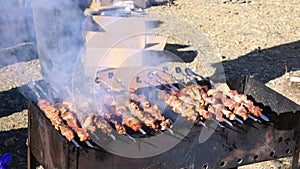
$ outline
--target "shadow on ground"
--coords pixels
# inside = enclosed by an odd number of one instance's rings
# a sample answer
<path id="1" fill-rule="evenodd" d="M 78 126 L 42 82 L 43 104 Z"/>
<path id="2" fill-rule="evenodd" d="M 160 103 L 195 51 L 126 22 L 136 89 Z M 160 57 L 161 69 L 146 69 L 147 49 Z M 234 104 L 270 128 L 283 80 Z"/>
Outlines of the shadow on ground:
<path id="1" fill-rule="evenodd" d="M 27 134 L 27 128 L 21 128 L 19 129 L 12 129 L 8 131 L 0 131 L 0 158 L 4 153 L 8 153 L 12 154 L 11 169 L 27 169 L 27 148 L 26 144 Z M 0 92 L 0 117 L 8 116 L 14 113 L 22 111 L 28 108 L 28 100 L 32 100 L 37 101 L 33 94 L 28 85 L 24 85 L 7 91 Z M 25 93 L 26 97 L 23 97 Z M 27 121 L 21 123 L 27 123 Z M 17 118 L 13 120 L 18 120 Z M 40 81 L 36 82 L 39 83 Z"/>
<path id="2" fill-rule="evenodd" d="M 27 129 L 25 128 L 21 128 L 21 129 L 6 131 L 1 131 L 0 134 L 0 157 L 5 153 L 10 153 L 12 156 L 11 165 L 11 169 L 26 169 L 27 167 L 27 148 L 26 144 L 27 134 Z"/>
<path id="3" fill-rule="evenodd" d="M 37 53 L 36 45 L 31 42 L 27 44 L 21 43 L 19 44 L 22 46 L 18 46 L 5 49 L 0 49 L 0 68 L 2 68 L 6 66 L 20 62 L 24 62 L 36 59 L 38 58 Z M 22 45 L 23 44 L 25 45 Z"/>
<path id="4" fill-rule="evenodd" d="M 28 88 L 25 86 L 23 86 L 19 88 L 14 88 L 10 90 L 6 91 L 0 92 L 0 118 L 6 116 L 8 116 L 16 112 L 19 112 L 25 109 L 27 109 L 27 99 L 20 93 L 19 89 L 26 90 L 25 88 Z"/>
<path id="5" fill-rule="evenodd" d="M 294 68 L 300 68 L 300 41 L 296 41 L 290 43 L 284 44 L 261 50 L 259 49 L 256 50 L 239 57 L 233 60 L 227 60 L 222 62 L 225 70 L 226 77 L 238 77 L 250 75 L 260 82 L 264 83 L 282 76 L 287 72 L 292 70 Z"/>

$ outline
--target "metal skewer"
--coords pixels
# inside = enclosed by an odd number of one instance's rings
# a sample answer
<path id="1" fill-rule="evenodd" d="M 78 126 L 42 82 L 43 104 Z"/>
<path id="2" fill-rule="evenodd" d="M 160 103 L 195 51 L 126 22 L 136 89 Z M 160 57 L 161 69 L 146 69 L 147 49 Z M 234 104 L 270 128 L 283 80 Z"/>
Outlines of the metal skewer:
<path id="1" fill-rule="evenodd" d="M 174 79 L 183 86 L 186 87 L 187 87 L 187 84 L 186 84 L 180 80 L 176 78 L 173 74 L 168 73 L 168 69 L 167 67 L 163 67 L 163 71 L 171 76 L 172 76 L 173 80 Z M 231 122 L 226 119 L 223 118 L 223 121 L 228 124 L 228 125 L 233 126 Z M 220 124 L 217 120 L 213 119 L 214 122 L 217 122 L 220 127 L 225 128 L 222 124 Z M 207 126 L 202 122 L 203 123 L 198 123 L 204 126 L 205 127 Z M 180 72 L 182 70 L 180 69 L 176 70 Z"/>
<path id="2" fill-rule="evenodd" d="M 225 126 L 218 122 L 216 119 L 212 118 L 211 120 L 217 124 L 222 128 L 225 128 Z"/>
<path id="3" fill-rule="evenodd" d="M 144 83 L 150 86 L 156 86 L 154 84 L 146 80 L 141 80 L 139 76 L 136 77 L 136 82 L 139 83 Z"/>
<path id="4" fill-rule="evenodd" d="M 136 143 L 136 142 L 135 138 L 134 138 L 128 134 L 126 132 L 126 136 L 130 138 L 131 139 Z"/>
<path id="5" fill-rule="evenodd" d="M 261 122 L 261 121 L 252 115 L 250 114 L 248 114 L 248 117 L 255 121 L 262 123 Z"/>
<path id="6" fill-rule="evenodd" d="M 145 135 L 147 134 L 144 130 L 140 128 L 138 131 L 142 134 Z"/>
<path id="7" fill-rule="evenodd" d="M 110 136 L 115 142 L 116 140 L 116 138 L 113 134 L 109 133 L 108 134 L 109 138 Z"/>
<path id="8" fill-rule="evenodd" d="M 94 147 L 89 141 L 85 141 L 85 142 L 89 147 L 94 148 Z"/>
<path id="9" fill-rule="evenodd" d="M 261 113 L 260 116 L 263 120 L 269 122 L 270 121 L 268 117 Z"/>
<path id="10" fill-rule="evenodd" d="M 143 82 L 149 85 L 154 86 L 154 84 L 152 84 L 152 83 L 148 81 L 144 81 L 139 78 L 139 76 L 136 77 L 136 82 L 138 83 L 142 83 Z M 167 129 L 173 136 L 174 132 L 170 129 L 169 128 Z M 161 132 L 162 134 L 164 133 L 160 130 L 157 131 Z M 162 85 L 164 85 L 163 83 Z M 148 73 L 148 75 L 149 75 L 149 74 Z M 166 87 L 167 87 L 167 86 L 166 85 Z M 174 85 L 174 87 L 175 87 L 175 86 Z"/>
<path id="11" fill-rule="evenodd" d="M 244 122 L 235 115 L 234 118 L 235 120 L 242 124 L 244 124 Z M 222 112 L 225 116 L 230 113 L 232 112 L 228 110 L 222 110 Z"/>
<path id="12" fill-rule="evenodd" d="M 174 135 L 173 129 L 172 131 L 169 127 L 167 130 L 168 131 L 169 131 L 171 135 Z"/>
<path id="13" fill-rule="evenodd" d="M 169 75 L 174 79 L 180 84 L 185 87 L 187 87 L 187 85 L 181 80 L 176 78 L 173 74 L 168 72 L 168 68 L 167 67 L 163 67 L 163 72 Z"/>
<path id="14" fill-rule="evenodd" d="M 235 120 L 242 124 L 244 124 L 243 120 L 239 119 L 241 118 L 235 117 Z"/>
<path id="15" fill-rule="evenodd" d="M 190 74 L 186 73 L 188 74 L 183 73 L 180 67 L 176 67 L 175 70 L 176 68 L 176 73 L 180 73 L 181 74 L 187 78 L 189 78 L 187 79 L 191 81 L 195 84 L 199 84 L 194 80 L 196 79 L 192 79 L 187 75 L 192 75 Z M 227 119 L 223 118 L 223 121 L 229 125 L 233 127 L 233 124 L 229 121 Z M 239 123 L 243 124 L 243 121 L 240 119 L 235 117 L 235 121 L 236 119 Z M 186 72 L 193 72 L 189 69 L 191 68 L 186 68 L 186 70 L 185 68 Z M 203 78 L 201 79 L 209 80 L 208 78 L 200 76 Z M 223 111 L 221 112 L 226 115 Z"/>
<path id="16" fill-rule="evenodd" d="M 53 99 L 51 98 L 49 97 L 51 96 L 47 95 L 45 91 L 44 92 L 44 88 L 43 90 L 40 85 L 36 83 L 32 78 L 31 81 L 34 87 L 35 87 L 43 94 L 45 98 L 51 102 L 53 102 Z"/>
<path id="17" fill-rule="evenodd" d="M 192 75 L 200 77 L 202 80 L 206 80 L 210 82 L 211 86 L 212 85 L 216 84 L 207 77 L 203 76 L 202 76 L 194 72 L 189 68 L 186 68 L 185 70 L 186 74 L 190 76 Z M 268 117 L 263 114 L 260 115 L 260 116 L 263 120 L 268 122 L 270 121 Z M 249 117 L 253 120 L 255 121 L 262 122 L 256 118 L 250 114 L 250 115 L 247 116 Z M 237 119 L 235 119 L 239 122 L 243 122 L 239 119 L 239 120 Z"/>
<path id="18" fill-rule="evenodd" d="M 186 68 L 185 71 L 188 76 L 192 76 L 193 75 L 199 77 L 203 80 L 209 81 L 211 85 L 212 85 L 216 84 L 207 77 L 203 76 L 202 76 L 192 71 L 191 68 Z"/>
<path id="19" fill-rule="evenodd" d="M 78 142 L 73 139 L 71 141 L 75 146 L 76 147 L 80 148 L 81 150 L 82 148 L 78 143 Z"/>
<path id="20" fill-rule="evenodd" d="M 200 121 L 197 123 L 201 125 L 206 128 L 207 128 L 206 124 L 204 122 Z"/>
<path id="21" fill-rule="evenodd" d="M 120 79 L 116 78 L 113 72 L 109 72 L 108 75 L 109 78 L 114 80 L 118 83 L 120 84 L 123 89 L 126 89 L 126 86 Z"/>
<path id="22" fill-rule="evenodd" d="M 40 95 L 35 89 L 32 83 L 29 83 L 28 86 L 32 92 L 33 92 L 37 99 L 37 100 L 41 100 L 41 96 Z"/>
<path id="23" fill-rule="evenodd" d="M 186 75 L 188 74 L 183 73 L 180 67 L 176 67 L 175 69 L 177 74 L 178 73 L 179 73 L 186 77 L 188 80 L 195 84 L 198 84 L 196 80 L 195 79 L 191 79 L 190 76 Z"/>
<path id="24" fill-rule="evenodd" d="M 126 91 L 126 87 L 124 83 L 120 80 L 116 78 L 114 78 L 114 76 L 113 72 L 109 72 L 108 74 L 109 78 L 110 78 L 116 81 L 120 84 L 124 91 Z M 111 92 L 114 90 L 107 85 L 103 83 L 100 84 L 104 87 L 104 89 L 107 91 L 111 91 Z M 147 134 L 144 130 L 140 128 L 138 131 L 142 134 L 145 135 Z M 133 138 L 130 136 L 133 140 L 134 139 L 135 143 L 136 142 L 134 138 Z M 114 138 L 116 137 L 112 138 L 115 140 Z"/>
<path id="25" fill-rule="evenodd" d="M 233 127 L 233 125 L 230 121 L 225 118 L 222 118 L 222 119 L 224 122 L 232 127 Z"/>
<path id="26" fill-rule="evenodd" d="M 167 81 L 166 81 L 161 77 L 159 75 L 156 71 L 151 71 L 147 74 L 147 78 L 148 76 L 151 80 L 152 76 L 155 76 L 156 77 L 156 81 L 162 85 L 169 89 L 173 88 L 175 91 L 179 91 L 179 89 L 175 86 L 172 84 L 168 84 Z"/>

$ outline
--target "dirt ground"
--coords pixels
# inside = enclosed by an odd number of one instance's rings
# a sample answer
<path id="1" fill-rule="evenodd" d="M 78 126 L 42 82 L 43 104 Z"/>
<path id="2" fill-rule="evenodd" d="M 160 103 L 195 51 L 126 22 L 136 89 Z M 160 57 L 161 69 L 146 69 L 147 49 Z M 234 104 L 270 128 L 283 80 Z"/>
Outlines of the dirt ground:
<path id="1" fill-rule="evenodd" d="M 187 65 L 204 74 L 209 75 L 215 69 L 211 67 L 211 63 L 218 63 L 220 65 L 220 74 L 229 77 L 236 77 L 249 75 L 298 104 L 300 104 L 300 84 L 293 84 L 289 81 L 291 76 L 300 76 L 300 4 L 299 0 L 207 0 L 175 0 L 173 6 L 169 7 L 162 5 L 153 6 L 146 9 L 146 17 L 156 20 L 159 26 L 154 30 L 168 36 L 170 41 L 182 42 L 185 45 L 191 45 L 191 48 L 201 49 L 197 56 L 187 61 Z M 39 63 L 36 53 L 34 41 L 30 41 L 33 43 L 27 43 L 11 48 L 5 47 L 0 50 L 0 59 L 18 55 L 18 50 L 26 50 L 31 57 L 21 61 L 2 64 L 0 66 L 0 155 L 7 152 L 13 153 L 12 168 L 18 169 L 27 168 L 27 149 L 26 145 L 27 129 L 27 110 L 26 99 L 19 93 L 27 90 L 26 86 L 29 82 L 29 76 L 37 80 L 41 79 Z M 291 158 L 285 158 L 239 167 L 244 169 L 257 168 L 271 169 L 280 168 L 291 168 Z M 190 48 L 185 48 L 184 50 L 190 50 Z"/>
<path id="2" fill-rule="evenodd" d="M 244 1 L 232 1 L 200 0 L 196 1 L 184 0 L 177 0 L 171 8 L 159 6 L 153 7 L 148 10 L 149 14 L 152 14 L 161 21 L 165 22 L 165 26 L 158 31 L 166 34 L 187 44 L 201 46 L 205 54 L 200 54 L 191 62 L 188 65 L 201 72 L 209 74 L 209 70 L 203 72 L 203 62 L 208 65 L 215 62 L 222 62 L 220 74 L 225 73 L 225 77 L 236 77 L 249 75 L 298 104 L 300 104 L 300 89 L 299 84 L 290 83 L 290 76 L 299 76 L 300 58 L 300 22 L 295 22 L 300 16 L 300 6 L 298 2 L 293 0 L 287 1 L 272 0 L 267 2 L 262 0 Z M 239 167 L 244 169 L 257 168 L 291 168 L 291 158 L 285 158 L 276 160 L 247 165 Z M 211 69 L 210 66 L 205 66 L 204 69 Z"/>

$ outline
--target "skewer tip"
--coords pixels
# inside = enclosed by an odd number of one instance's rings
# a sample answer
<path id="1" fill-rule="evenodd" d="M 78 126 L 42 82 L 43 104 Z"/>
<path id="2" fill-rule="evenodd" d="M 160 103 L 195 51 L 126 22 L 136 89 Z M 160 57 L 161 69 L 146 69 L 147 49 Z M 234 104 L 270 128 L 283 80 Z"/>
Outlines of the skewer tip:
<path id="1" fill-rule="evenodd" d="M 139 131 L 141 134 L 146 135 L 147 134 L 144 130 L 140 128 Z"/>
<path id="2" fill-rule="evenodd" d="M 75 146 L 76 147 L 82 149 L 82 148 L 79 144 L 78 142 L 73 139 L 71 140 L 72 142 Z"/>
<path id="3" fill-rule="evenodd" d="M 108 134 L 110 138 L 111 137 L 114 141 L 116 141 L 116 137 L 112 134 Z"/>
<path id="4" fill-rule="evenodd" d="M 136 143 L 136 142 L 135 138 L 134 138 L 128 134 L 125 135 L 127 136 Z"/>
<path id="5" fill-rule="evenodd" d="M 217 123 L 219 127 L 224 128 L 225 128 L 225 126 L 221 124 L 221 123 L 216 120 L 212 118 L 212 121 L 216 123 L 216 125 Z"/>
<path id="6" fill-rule="evenodd" d="M 171 135 L 175 135 L 174 134 L 173 130 L 169 129 L 167 129 L 170 133 Z"/>
<path id="7" fill-rule="evenodd" d="M 263 114 L 261 114 L 260 117 L 265 121 L 269 122 L 270 121 L 268 117 Z"/>
<path id="8" fill-rule="evenodd" d="M 248 117 L 255 121 L 260 121 L 258 119 L 253 116 L 254 115 L 249 114 Z"/>
<path id="9" fill-rule="evenodd" d="M 207 128 L 206 124 L 204 122 L 200 121 L 199 120 L 199 124 L 206 128 Z"/>
<path id="10" fill-rule="evenodd" d="M 85 141 L 85 142 L 87 145 L 88 146 L 92 148 L 94 148 L 94 147 L 89 141 Z"/>
<path id="11" fill-rule="evenodd" d="M 240 123 L 243 124 L 244 124 L 243 120 L 239 119 L 240 118 L 235 117 L 235 120 Z"/>
<path id="12" fill-rule="evenodd" d="M 224 121 L 224 122 L 232 127 L 233 127 L 233 124 L 231 122 L 224 118 L 221 119 Z"/>

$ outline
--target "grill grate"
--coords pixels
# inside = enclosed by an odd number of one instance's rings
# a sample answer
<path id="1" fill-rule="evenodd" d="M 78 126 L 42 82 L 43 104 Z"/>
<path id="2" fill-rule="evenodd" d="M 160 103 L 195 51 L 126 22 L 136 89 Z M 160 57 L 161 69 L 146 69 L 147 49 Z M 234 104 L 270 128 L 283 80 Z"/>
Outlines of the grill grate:
<path id="1" fill-rule="evenodd" d="M 293 168 L 297 168 L 297 163 L 299 155 L 300 109 L 298 105 L 260 83 L 251 78 L 229 79 L 227 82 L 230 87 L 248 95 L 257 102 L 260 107 L 264 109 L 264 113 L 270 118 L 270 122 L 259 123 L 249 120 L 245 121 L 245 125 L 235 124 L 233 128 L 217 128 L 211 137 L 203 143 L 199 143 L 199 135 L 204 128 L 200 126 L 194 126 L 190 131 L 187 136 L 174 147 L 164 153 L 154 156 L 146 158 L 132 158 L 122 157 L 106 151 L 100 148 L 96 149 L 90 148 L 83 144 L 81 149 L 66 141 L 64 137 L 56 130 L 53 127 L 50 122 L 38 108 L 34 103 L 29 103 L 28 146 L 28 168 L 34 168 L 36 160 L 46 168 L 60 168 L 64 169 L 83 168 L 96 168 L 101 165 L 104 168 L 180 168 L 232 168 L 247 164 L 284 157 L 293 156 Z M 144 143 L 136 143 L 141 145 Z"/>

